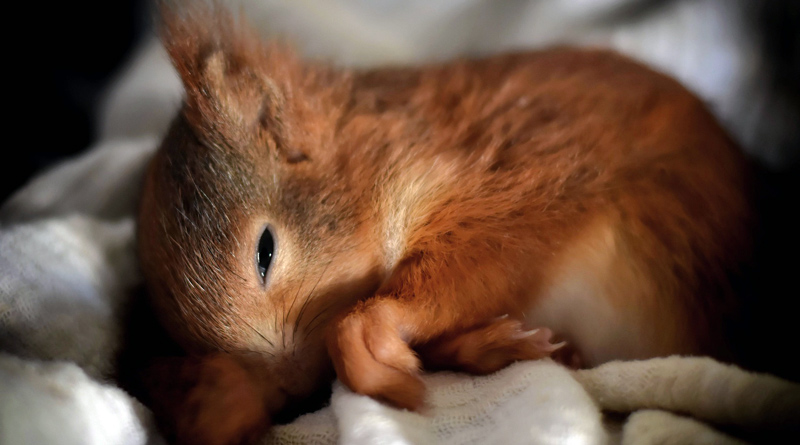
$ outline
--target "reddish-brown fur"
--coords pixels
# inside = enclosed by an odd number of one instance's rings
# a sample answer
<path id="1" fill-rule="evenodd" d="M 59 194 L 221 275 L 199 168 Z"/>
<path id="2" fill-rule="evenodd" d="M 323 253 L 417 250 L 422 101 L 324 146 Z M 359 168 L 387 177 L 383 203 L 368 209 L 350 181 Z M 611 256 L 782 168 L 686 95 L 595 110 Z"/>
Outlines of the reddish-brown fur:
<path id="1" fill-rule="evenodd" d="M 265 426 L 287 399 L 301 398 L 329 380 L 331 369 L 351 389 L 412 410 L 422 406 L 425 392 L 418 373 L 423 365 L 490 373 L 516 360 L 547 357 L 554 349 L 545 330 L 530 336 L 525 329 L 546 325 L 566 340 L 588 366 L 614 358 L 639 358 L 672 354 L 728 354 L 721 327 L 736 307 L 725 280 L 748 251 L 745 162 L 701 102 L 674 81 L 614 53 L 593 50 L 555 49 L 427 66 L 357 71 L 302 61 L 282 46 L 264 45 L 224 14 L 166 11 L 164 43 L 187 89 L 186 103 L 148 171 L 141 206 L 138 235 L 142 266 L 155 306 L 166 328 L 195 356 L 196 373 L 229 373 L 213 385 L 197 384 L 186 401 L 170 405 L 179 440 L 190 443 L 203 436 L 210 443 L 234 442 Z M 276 230 L 279 248 L 269 282 L 262 287 L 253 259 L 262 227 L 268 223 Z M 559 307 L 558 298 L 585 296 L 618 320 L 614 327 L 568 318 L 572 310 Z M 243 410 L 219 425 L 196 420 L 206 414 L 220 419 L 235 411 L 218 398 L 227 388 L 252 387 Z M 592 284 L 564 294 L 564 285 L 576 282 Z M 586 336 L 581 325 L 598 331 L 598 336 Z M 201 413 L 187 421 L 180 411 Z"/>

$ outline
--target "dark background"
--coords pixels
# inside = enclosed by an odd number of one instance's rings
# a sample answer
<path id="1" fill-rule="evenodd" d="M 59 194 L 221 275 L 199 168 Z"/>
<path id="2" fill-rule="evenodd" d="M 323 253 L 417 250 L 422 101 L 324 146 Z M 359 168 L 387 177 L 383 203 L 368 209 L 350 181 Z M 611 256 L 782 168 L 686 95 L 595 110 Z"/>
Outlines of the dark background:
<path id="1" fill-rule="evenodd" d="M 10 53 L 10 60 L 4 60 L 3 67 L 12 80 L 7 83 L 5 110 L 12 115 L 4 119 L 6 136 L 0 164 L 0 203 L 42 168 L 85 149 L 94 141 L 93 118 L 98 99 L 108 83 L 118 71 L 144 30 L 151 22 L 151 11 L 144 0 L 83 0 L 74 2 L 30 2 L 19 11 L 13 11 L 7 16 L 6 33 L 13 29 L 13 36 L 7 36 L 6 50 Z"/>

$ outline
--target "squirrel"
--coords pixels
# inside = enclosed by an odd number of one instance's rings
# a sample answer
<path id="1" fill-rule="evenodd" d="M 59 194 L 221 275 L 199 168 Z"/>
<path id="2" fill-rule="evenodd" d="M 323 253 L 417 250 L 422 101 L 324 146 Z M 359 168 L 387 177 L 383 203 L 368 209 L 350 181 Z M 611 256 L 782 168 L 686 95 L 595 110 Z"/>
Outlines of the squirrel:
<path id="1" fill-rule="evenodd" d="M 678 354 L 730 357 L 732 349 L 723 332 L 726 321 L 737 313 L 737 299 L 728 280 L 751 250 L 748 164 L 740 151 L 699 99 L 672 79 L 611 51 L 594 49 L 556 48 L 412 66 L 353 69 L 302 59 L 283 44 L 265 42 L 228 12 L 163 10 L 162 40 L 185 88 L 185 101 L 148 168 L 139 207 L 137 240 L 141 266 L 151 302 L 164 327 L 188 354 L 172 377 L 188 389 L 161 407 L 179 443 L 237 443 L 259 437 L 279 411 L 338 377 L 348 388 L 401 408 L 417 410 L 425 405 L 421 369 L 451 369 L 488 374 L 517 361 L 555 356 L 573 366 L 593 366 L 613 359 L 637 359 Z"/>

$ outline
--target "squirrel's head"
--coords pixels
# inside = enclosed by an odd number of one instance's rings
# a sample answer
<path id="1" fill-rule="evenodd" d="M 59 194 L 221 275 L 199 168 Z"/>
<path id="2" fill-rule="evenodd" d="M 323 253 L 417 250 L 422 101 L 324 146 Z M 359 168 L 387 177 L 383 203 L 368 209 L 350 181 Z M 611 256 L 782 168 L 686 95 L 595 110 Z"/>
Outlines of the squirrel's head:
<path id="1" fill-rule="evenodd" d="M 304 63 L 283 45 L 262 43 L 255 33 L 229 14 L 221 11 L 163 11 L 162 40 L 185 88 L 185 101 L 147 172 L 139 212 L 138 247 L 144 277 L 155 308 L 168 331 L 191 353 L 218 351 L 259 355 L 288 394 L 309 392 L 327 362 L 323 339 L 324 327 L 331 316 L 372 293 L 383 279 L 374 225 L 370 221 L 370 199 L 364 196 L 373 178 L 353 174 L 351 161 L 337 134 L 337 124 L 349 94 L 349 73 L 323 65 Z"/>

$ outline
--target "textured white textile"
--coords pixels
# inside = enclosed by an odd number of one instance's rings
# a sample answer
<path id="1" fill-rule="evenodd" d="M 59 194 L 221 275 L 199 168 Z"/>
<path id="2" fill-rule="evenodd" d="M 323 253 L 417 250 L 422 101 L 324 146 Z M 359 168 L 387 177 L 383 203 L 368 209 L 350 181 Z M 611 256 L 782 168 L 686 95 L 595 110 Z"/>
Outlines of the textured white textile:
<path id="1" fill-rule="evenodd" d="M 50 360 L 67 360 L 77 363 L 93 377 L 101 378 L 113 372 L 112 363 L 118 344 L 121 314 L 120 310 L 131 283 L 138 279 L 132 254 L 133 222 L 129 219 L 116 223 L 100 222 L 81 215 L 30 222 L 5 228 L 0 231 L 0 341 L 3 351 L 34 358 Z"/>
<path id="2" fill-rule="evenodd" d="M 602 408 L 618 412 L 630 412 L 645 408 L 659 408 L 688 414 L 703 420 L 749 428 L 774 428 L 800 421 L 800 386 L 768 375 L 758 376 L 743 371 L 733 366 L 723 365 L 708 358 L 686 358 L 671 357 L 634 362 L 611 362 L 590 370 L 584 370 L 574 373 L 577 379 Z"/>
<path id="3" fill-rule="evenodd" d="M 0 353 L 0 444 L 112 445 L 132 445 L 159 444 L 163 442 L 155 432 L 151 414 L 135 400 L 113 385 L 101 383 L 88 377 L 79 367 L 72 363 L 58 362 L 47 363 L 26 360 Z"/>
<path id="4" fill-rule="evenodd" d="M 331 406 L 300 418 L 292 424 L 275 428 L 265 444 L 317 443 L 322 444 L 454 444 L 647 444 L 664 443 L 687 444 L 736 444 L 742 441 L 714 429 L 711 424 L 734 425 L 750 432 L 797 434 L 800 420 L 800 386 L 768 375 L 753 374 L 706 358 L 669 357 L 637 362 L 613 362 L 594 369 L 571 372 L 549 360 L 517 363 L 490 376 L 474 377 L 452 373 L 440 373 L 424 376 L 428 391 L 428 410 L 423 414 L 395 410 L 369 398 L 354 394 L 338 383 L 334 387 Z M 604 420 L 600 410 L 633 414 L 625 422 L 620 435 L 616 421 Z"/>
<path id="5" fill-rule="evenodd" d="M 108 381 L 120 340 L 120 322 L 128 290 L 140 280 L 135 263 L 132 220 L 143 167 L 180 102 L 180 85 L 158 45 L 151 41 L 142 47 L 111 90 L 100 115 L 101 141 L 83 156 L 43 173 L 0 208 L 0 352 L 0 418 L 0 444 L 54 443 L 123 444 L 157 443 L 147 412 Z M 336 384 L 331 406 L 273 430 L 264 443 L 408 444 L 413 443 L 716 443 L 733 440 L 703 422 L 733 423 L 751 431 L 772 431 L 798 419 L 799 386 L 767 376 L 757 376 L 705 359 L 672 358 L 643 362 L 613 363 L 594 370 L 571 373 L 549 361 L 518 363 L 492 376 L 476 377 L 447 373 L 427 375 L 430 409 L 423 415 L 394 410 Z M 780 101 L 759 81 L 761 57 L 744 28 L 742 1 L 678 1 L 638 16 L 616 19 L 615 8 L 642 2 L 635 0 L 578 0 L 514 2 L 487 0 L 325 0 L 245 2 L 252 21 L 268 34 L 289 34 L 305 53 L 359 66 L 385 62 L 405 63 L 564 41 L 609 45 L 639 57 L 680 78 L 712 104 L 720 117 L 746 146 L 763 159 L 779 163 L 784 155 L 769 141 L 785 138 L 787 115 L 754 114 Z M 622 427 L 602 417 L 599 408 L 635 413 Z"/>

